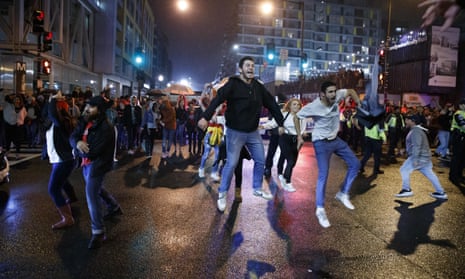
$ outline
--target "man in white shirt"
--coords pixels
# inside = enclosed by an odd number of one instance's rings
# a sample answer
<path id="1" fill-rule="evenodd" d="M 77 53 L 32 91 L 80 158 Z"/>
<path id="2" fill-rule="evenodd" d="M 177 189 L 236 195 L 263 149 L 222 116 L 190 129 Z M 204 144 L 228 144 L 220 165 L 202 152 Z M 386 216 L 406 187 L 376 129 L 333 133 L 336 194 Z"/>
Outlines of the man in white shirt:
<path id="1" fill-rule="evenodd" d="M 312 140 L 314 147 L 319 171 L 316 189 L 316 215 L 321 226 L 325 228 L 330 226 L 324 207 L 326 184 L 328 176 L 330 160 L 333 153 L 342 158 L 348 166 L 348 170 L 340 191 L 337 193 L 336 198 L 347 208 L 352 210 L 355 209 L 349 199 L 349 191 L 354 180 L 357 175 L 361 164 L 346 142 L 337 136 L 339 129 L 339 101 L 350 96 L 360 106 L 360 100 L 354 89 L 342 89 L 336 90 L 336 84 L 330 81 L 325 81 L 321 86 L 320 98 L 304 106 L 296 115 L 300 118 L 312 117 L 314 121 L 314 128 L 312 134 Z"/>

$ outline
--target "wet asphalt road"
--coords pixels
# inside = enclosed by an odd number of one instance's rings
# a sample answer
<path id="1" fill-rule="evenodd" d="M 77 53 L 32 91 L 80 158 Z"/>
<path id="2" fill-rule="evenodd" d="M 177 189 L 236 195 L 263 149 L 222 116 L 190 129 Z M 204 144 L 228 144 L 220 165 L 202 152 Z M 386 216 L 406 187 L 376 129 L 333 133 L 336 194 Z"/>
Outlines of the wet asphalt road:
<path id="1" fill-rule="evenodd" d="M 353 185 L 351 194 L 356 210 L 350 211 L 333 198 L 345 174 L 345 166 L 339 158 L 333 156 L 326 198 L 326 210 L 332 226 L 326 230 L 320 227 L 314 215 L 314 192 L 317 172 L 312 143 L 305 143 L 295 170 L 293 183 L 298 192 L 288 193 L 277 188 L 276 168 L 269 183 L 276 197 L 270 202 L 252 195 L 251 184 L 252 162 L 244 161 L 243 203 L 233 203 L 234 187 L 229 190 L 227 210 L 223 215 L 216 210 L 217 184 L 207 178 L 203 180 L 196 179 L 197 167 L 196 160 L 161 160 L 158 143 L 153 157 L 150 161 L 140 154 L 133 157 L 123 155 L 104 183 L 121 204 L 124 214 L 106 222 L 108 239 L 99 250 L 92 251 L 87 249 L 90 233 L 90 225 L 81 172 L 76 169 L 70 180 L 75 186 L 80 201 L 71 206 L 77 223 L 67 230 L 51 231 L 51 225 L 58 220 L 58 215 L 47 192 L 47 186 L 50 164 L 35 158 L 14 166 L 11 171 L 12 182 L 0 186 L 0 278 L 463 278 L 465 270 L 465 188 L 452 185 L 447 179 L 448 168 L 440 167 L 435 158 L 435 169 L 449 196 L 446 202 L 437 201 L 428 195 L 434 189 L 420 173 L 412 175 L 413 198 L 398 199 L 392 196 L 400 190 L 401 181 L 399 171 L 400 163 L 383 167 L 385 174 L 374 177 L 359 176 Z M 365 168 L 370 173 L 372 160 Z"/>

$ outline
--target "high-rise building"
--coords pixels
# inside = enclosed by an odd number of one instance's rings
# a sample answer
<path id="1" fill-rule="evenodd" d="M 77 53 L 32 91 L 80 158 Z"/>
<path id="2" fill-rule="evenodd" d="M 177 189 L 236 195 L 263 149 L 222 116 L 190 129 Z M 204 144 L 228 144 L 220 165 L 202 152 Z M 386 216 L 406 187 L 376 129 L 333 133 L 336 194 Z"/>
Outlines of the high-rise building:
<path id="1" fill-rule="evenodd" d="M 266 81 L 279 80 L 287 81 L 335 72 L 342 68 L 349 70 L 361 70 L 369 76 L 383 36 L 381 14 L 381 9 L 376 6 L 373 1 L 365 0 L 305 0 L 300 1 L 268 0 L 268 12 L 262 9 L 265 1 L 241 0 L 239 6 L 238 15 L 237 56 L 251 55 L 256 60 L 258 75 Z"/>

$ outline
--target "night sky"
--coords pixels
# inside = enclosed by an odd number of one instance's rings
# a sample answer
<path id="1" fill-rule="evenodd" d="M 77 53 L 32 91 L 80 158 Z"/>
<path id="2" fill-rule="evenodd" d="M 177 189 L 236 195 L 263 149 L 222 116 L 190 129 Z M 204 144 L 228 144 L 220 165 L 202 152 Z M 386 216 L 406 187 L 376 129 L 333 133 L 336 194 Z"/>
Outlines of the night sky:
<path id="1" fill-rule="evenodd" d="M 175 5 L 177 0 L 152 0 L 152 5 L 157 23 L 169 39 L 169 55 L 173 65 L 173 79 L 177 81 L 183 78 L 191 78 L 194 90 L 201 90 L 204 83 L 213 81 L 222 61 L 222 51 L 223 35 L 229 31 L 235 17 L 231 12 L 234 8 L 235 0 L 190 0 L 191 4 L 190 10 L 185 12 L 180 12 Z M 420 26 L 422 10 L 417 9 L 416 6 L 422 0 L 392 0 L 392 20 L 412 21 L 414 25 Z M 376 0 L 380 2 L 380 5 L 387 5 L 388 1 Z"/>

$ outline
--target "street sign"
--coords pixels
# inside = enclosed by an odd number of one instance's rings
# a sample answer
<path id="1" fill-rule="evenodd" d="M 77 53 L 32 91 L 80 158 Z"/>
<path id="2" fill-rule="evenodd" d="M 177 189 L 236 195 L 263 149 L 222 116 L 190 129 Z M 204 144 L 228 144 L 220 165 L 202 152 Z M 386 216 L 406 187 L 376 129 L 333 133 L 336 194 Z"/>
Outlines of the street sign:
<path id="1" fill-rule="evenodd" d="M 288 49 L 283 48 L 281 49 L 280 50 L 280 59 L 283 60 L 287 60 L 288 58 Z"/>

